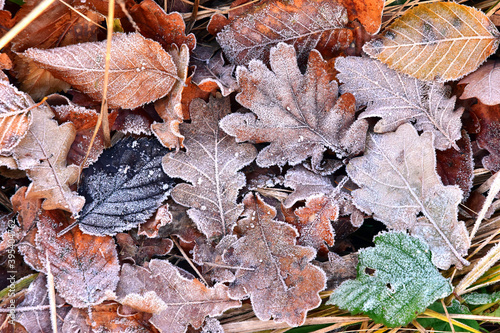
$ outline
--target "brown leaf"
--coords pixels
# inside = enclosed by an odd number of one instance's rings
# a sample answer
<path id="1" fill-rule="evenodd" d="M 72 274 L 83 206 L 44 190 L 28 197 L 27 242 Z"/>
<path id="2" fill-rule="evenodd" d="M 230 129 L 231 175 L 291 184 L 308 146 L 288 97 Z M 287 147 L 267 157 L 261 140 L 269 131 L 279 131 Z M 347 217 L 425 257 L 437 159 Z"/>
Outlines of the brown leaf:
<path id="1" fill-rule="evenodd" d="M 68 219 L 62 211 L 55 211 L 45 211 L 39 215 L 38 228 L 35 244 L 20 244 L 19 248 L 27 263 L 35 270 L 46 273 L 46 254 L 50 263 L 50 269 L 54 277 L 54 283 L 58 292 L 67 302 L 75 307 L 83 308 L 103 302 L 115 288 L 118 282 L 118 275 L 120 268 L 113 238 L 108 236 L 101 237 L 84 234 L 77 227 L 60 237 L 55 235 L 66 226 L 64 222 Z"/>
<path id="2" fill-rule="evenodd" d="M 143 265 L 144 262 L 149 261 L 155 256 L 163 256 L 169 253 L 173 246 L 173 242 L 167 238 L 162 238 L 150 239 L 142 237 L 134 232 L 129 233 L 118 233 L 115 237 L 120 249 L 118 254 L 121 262 L 132 259 L 135 264 L 139 265 Z"/>
<path id="3" fill-rule="evenodd" d="M 240 66 L 236 72 L 241 91 L 236 98 L 239 103 L 254 113 L 234 113 L 224 118 L 220 124 L 221 128 L 229 134 L 236 137 L 238 141 L 272 142 L 260 152 L 257 158 L 257 164 L 262 167 L 277 165 L 281 166 L 286 164 L 295 165 L 312 156 L 313 169 L 318 169 L 323 156 L 323 152 L 328 148 L 334 151 L 339 158 L 358 153 L 363 150 L 365 134 L 368 126 L 365 120 L 355 120 L 355 101 L 352 94 L 344 94 L 338 98 L 337 82 L 329 80 L 325 67 L 326 63 L 318 52 L 313 50 L 310 55 L 306 73 L 303 75 L 298 68 L 293 46 L 282 43 L 271 50 L 270 61 L 273 71 L 269 70 L 262 62 L 253 60 L 248 69 Z"/>
<path id="4" fill-rule="evenodd" d="M 183 18 L 179 13 L 175 12 L 168 14 L 155 2 L 152 0 L 145 0 L 138 4 L 134 5 L 130 10 L 130 14 L 140 30 L 140 32 L 144 37 L 152 39 L 160 43 L 166 50 L 170 49 L 171 44 L 176 44 L 180 49 L 182 45 L 186 45 L 191 52 L 196 46 L 196 37 L 191 33 L 185 36 L 185 24 Z"/>
<path id="5" fill-rule="evenodd" d="M 181 276 L 175 266 L 164 260 L 153 259 L 149 264 L 149 269 L 127 264 L 123 264 L 119 286 L 116 293 L 120 303 L 141 311 L 154 314 L 149 321 L 162 332 L 175 333 L 184 333 L 189 324 L 197 329 L 201 327 L 206 316 L 218 316 L 228 309 L 239 307 L 241 302 L 229 299 L 227 286 L 218 283 L 212 288 L 208 288 L 196 279 L 190 280 Z"/>
<path id="6" fill-rule="evenodd" d="M 169 211 L 172 216 L 171 222 L 164 226 L 159 230 L 159 237 L 162 238 L 169 237 L 173 235 L 177 236 L 184 245 L 188 244 L 192 244 L 201 237 L 204 237 L 202 233 L 199 231 L 194 223 L 188 216 L 187 212 L 187 208 L 180 205 L 174 202 L 170 199 L 168 203 L 169 205 Z"/>
<path id="7" fill-rule="evenodd" d="M 367 33 L 371 34 L 375 34 L 379 31 L 382 19 L 382 13 L 384 6 L 384 0 L 367 0 L 363 1 L 353 0 L 338 0 L 338 3 L 342 5 L 346 8 L 348 16 L 349 21 L 353 21 L 357 19 L 365 28 Z"/>
<path id="8" fill-rule="evenodd" d="M 132 314 L 124 313 L 121 305 L 117 303 L 107 303 L 94 306 L 90 310 L 73 308 L 64 319 L 64 323 L 61 332 L 68 333 L 72 332 L 87 333 L 101 332 L 112 333 L 136 332 L 147 333 L 157 333 L 157 331 L 148 320 L 152 315 L 144 313 L 136 313 Z M 88 314 L 92 315 L 91 319 Z"/>
<path id="9" fill-rule="evenodd" d="M 488 56 L 495 52 L 498 46 L 500 34 L 485 14 L 474 8 L 452 2 L 435 2 L 422 4 L 408 10 L 392 24 L 388 28 L 381 37 L 364 45 L 363 50 L 371 56 L 378 59 L 386 64 L 391 68 L 422 80 L 430 81 L 434 80 L 443 81 L 455 80 L 477 69 Z"/>
<path id="10" fill-rule="evenodd" d="M 70 186 L 78 180 L 79 168 L 74 165 L 67 166 L 66 161 L 67 155 L 75 136 L 75 127 L 70 123 L 65 123 L 59 127 L 53 118 L 54 114 L 47 105 L 43 105 L 33 110 L 33 124 L 24 138 L 14 150 L 13 154 L 20 169 L 27 170 L 28 177 L 32 180 L 26 195 L 29 198 L 44 198 L 42 208 L 47 210 L 56 209 L 62 209 L 75 214 L 80 211 L 86 200 L 71 190 Z"/>
<path id="11" fill-rule="evenodd" d="M 471 111 L 475 116 L 480 126 L 480 131 L 477 135 L 477 141 L 479 146 L 487 150 L 491 154 L 483 158 L 482 163 L 485 168 L 495 172 L 500 170 L 500 105 L 488 106 L 479 102 L 473 106 Z"/>
<path id="12" fill-rule="evenodd" d="M 339 213 L 339 208 L 337 204 L 333 199 L 323 195 L 309 197 L 306 201 L 306 206 L 295 210 L 295 215 L 299 218 L 294 225 L 297 229 L 300 235 L 297 241 L 298 245 L 310 246 L 323 253 L 328 252 L 328 246 L 333 246 L 335 242 L 335 234 L 331 223 L 337 220 Z"/>
<path id="13" fill-rule="evenodd" d="M 240 65 L 248 65 L 251 59 L 257 59 L 267 62 L 271 48 L 281 42 L 295 45 L 298 54 L 299 63 L 304 63 L 312 49 L 316 48 L 326 56 L 331 56 L 349 48 L 356 39 L 357 30 L 347 27 L 348 17 L 346 9 L 335 1 L 331 0 L 314 0 L 310 1 L 298 0 L 292 2 L 273 0 L 261 2 L 258 6 L 254 6 L 228 24 L 217 36 L 217 40 L 223 49 L 225 54 L 231 62 Z"/>
<path id="14" fill-rule="evenodd" d="M 483 65 L 479 69 L 462 79 L 458 84 L 466 84 L 464 91 L 460 97 L 460 99 L 475 98 L 479 99 L 484 105 L 495 105 L 500 104 L 500 61 L 496 60 L 492 60 Z"/>
<path id="15" fill-rule="evenodd" d="M 470 139 L 466 132 L 462 129 L 462 138 L 456 142 L 459 150 L 452 148 L 442 151 L 436 151 L 436 170 L 440 177 L 443 185 L 458 185 L 462 191 L 463 195 L 463 200 L 467 199 L 472 188 L 474 175 L 474 165 L 472 148 Z"/>
<path id="16" fill-rule="evenodd" d="M 32 111 L 30 111 L 34 106 L 35 104 L 29 95 L 25 94 L 9 83 L 8 79 L 0 79 L 0 155 L 10 156 L 13 148 L 18 145 L 25 136 L 32 122 Z"/>
<path id="17" fill-rule="evenodd" d="M 165 225 L 172 222 L 172 215 L 169 210 L 169 206 L 170 205 L 166 204 L 159 207 L 154 216 L 154 218 L 150 218 L 146 223 L 139 225 L 138 230 L 138 235 L 143 235 L 149 238 L 154 238 L 158 237 L 158 233 L 160 228 Z"/>
<path id="18" fill-rule="evenodd" d="M 200 238 L 196 241 L 196 245 L 193 251 L 193 261 L 202 267 L 202 273 L 204 276 L 212 281 L 219 282 L 231 282 L 235 280 L 234 270 L 239 267 L 232 267 L 226 264 L 223 259 L 223 255 L 238 238 L 234 235 L 228 235 L 224 237 L 216 244 L 205 238 Z"/>
<path id="19" fill-rule="evenodd" d="M 111 50 L 111 56 L 107 100 L 110 108 L 135 108 L 146 103 L 154 101 L 168 94 L 177 79 L 177 70 L 171 56 L 156 42 L 146 39 L 138 34 L 122 34 L 118 33 L 113 35 Z M 28 49 L 23 55 L 34 60 L 40 67 L 48 70 L 56 77 L 64 80 L 99 102 L 102 98 L 106 47 L 106 41 L 84 43 L 46 50 L 36 49 Z"/>
<path id="20" fill-rule="evenodd" d="M 435 170 L 436 164 L 432 133 L 424 132 L 420 137 L 411 124 L 403 124 L 394 133 L 376 134 L 369 134 L 364 156 L 352 159 L 347 166 L 347 171 L 352 180 L 362 188 L 352 191 L 356 206 L 385 224 L 389 229 L 400 230 L 409 229 L 410 233 L 420 238 L 428 244 L 432 252 L 432 261 L 439 269 L 447 269 L 453 264 L 460 267 L 469 263 L 461 257 L 466 255 L 470 242 L 465 224 L 457 219 L 458 205 L 462 199 L 462 191 L 456 186 L 444 186 Z M 422 217 L 416 217 L 420 212 Z"/>
<path id="21" fill-rule="evenodd" d="M 337 287 L 344 281 L 350 279 L 355 279 L 357 274 L 356 269 L 358 262 L 357 255 L 353 254 L 342 257 L 337 254 L 333 252 L 328 252 L 328 262 L 318 262 L 318 266 L 322 268 L 326 274 L 327 278 L 327 286 L 326 290 L 333 290 Z"/>
<path id="22" fill-rule="evenodd" d="M 189 52 L 188 47 L 183 44 L 179 50 L 174 44 L 170 53 L 177 70 L 176 74 L 180 80 L 175 82 L 169 95 L 153 103 L 158 114 L 164 121 L 163 123 L 152 123 L 151 129 L 161 143 L 167 148 L 174 148 L 178 149 L 183 146 L 184 137 L 179 131 L 179 125 L 185 119 L 189 119 L 189 114 L 183 114 L 182 96 L 188 74 Z"/>
<path id="23" fill-rule="evenodd" d="M 230 112 L 229 98 L 219 99 L 212 98 L 208 104 L 199 99 L 193 101 L 190 108 L 191 118 L 191 124 L 181 124 L 182 131 L 186 138 L 184 144 L 187 152 L 169 153 L 163 159 L 163 169 L 171 177 L 181 178 L 193 185 L 185 183 L 178 184 L 171 193 L 173 199 L 178 203 L 190 208 L 188 213 L 200 230 L 208 237 L 230 234 L 237 219 L 243 208 L 236 203 L 238 192 L 245 184 L 245 176 L 237 171 L 254 160 L 256 149 L 250 144 L 237 144 L 235 140 L 222 131 L 218 125 L 219 120 Z"/>
<path id="24" fill-rule="evenodd" d="M 236 280 L 230 284 L 230 297 L 242 299 L 249 296 L 256 316 L 261 320 L 268 320 L 274 317 L 274 322 L 284 322 L 292 326 L 298 326 L 304 323 L 308 310 L 316 308 L 321 302 L 318 292 L 324 289 L 326 280 L 324 271 L 309 263 L 316 255 L 315 251 L 311 248 L 296 245 L 297 231 L 288 224 L 273 219 L 276 215 L 276 210 L 263 202 L 260 196 L 249 193 L 244 199 L 245 210 L 242 214 L 243 218 L 238 221 L 237 229 L 242 236 L 232 245 L 233 251 L 225 253 L 224 260 L 232 266 L 240 266 L 236 272 Z"/>

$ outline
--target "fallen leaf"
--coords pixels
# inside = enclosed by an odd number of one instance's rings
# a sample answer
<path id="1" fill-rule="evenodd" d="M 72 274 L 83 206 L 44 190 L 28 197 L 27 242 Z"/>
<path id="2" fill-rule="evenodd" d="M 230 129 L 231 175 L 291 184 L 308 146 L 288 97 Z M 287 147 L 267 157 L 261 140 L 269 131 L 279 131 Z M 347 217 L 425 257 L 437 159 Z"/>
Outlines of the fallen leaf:
<path id="1" fill-rule="evenodd" d="M 138 235 L 143 235 L 149 238 L 157 238 L 158 236 L 159 229 L 169 223 L 171 223 L 173 218 L 171 213 L 169 210 L 169 206 L 170 205 L 166 204 L 159 207 L 154 216 L 154 218 L 150 218 L 146 223 L 139 225 L 138 231 Z"/>
<path id="2" fill-rule="evenodd" d="M 132 18 L 139 28 L 140 32 L 144 37 L 149 38 L 158 42 L 162 45 L 165 50 L 169 50 L 172 44 L 176 44 L 179 49 L 185 44 L 191 52 L 196 46 L 196 37 L 191 33 L 186 36 L 185 31 L 185 24 L 181 14 L 175 12 L 168 14 L 153 0 L 144 0 L 139 4 L 135 4 L 129 11 Z"/>
<path id="3" fill-rule="evenodd" d="M 159 117 L 154 109 L 151 105 L 145 105 L 145 106 L 130 110 L 131 109 L 120 109 L 117 111 L 118 115 L 115 121 L 111 127 L 110 125 L 110 129 L 118 131 L 124 134 L 141 135 L 143 134 L 148 135 L 152 135 L 151 126 L 155 120 L 159 120 Z"/>
<path id="4" fill-rule="evenodd" d="M 486 105 L 495 105 L 500 104 L 500 61 L 496 60 L 492 60 L 483 65 L 479 69 L 460 80 L 459 84 L 466 84 L 464 91 L 460 97 L 460 99 L 476 98 Z"/>
<path id="5" fill-rule="evenodd" d="M 357 267 L 357 279 L 346 281 L 334 291 L 327 303 L 336 305 L 343 309 L 348 309 L 353 315 L 362 312 L 367 314 L 377 323 L 381 323 L 389 327 L 405 326 L 436 300 L 447 296 L 453 291 L 449 280 L 444 278 L 432 263 L 428 247 L 423 241 L 418 238 L 412 237 L 402 232 L 385 232 L 375 237 L 375 247 L 359 250 L 359 263 Z"/>
<path id="6" fill-rule="evenodd" d="M 454 111 L 456 96 L 450 97 L 450 88 L 439 83 L 428 83 L 409 77 L 389 68 L 385 65 L 373 59 L 356 57 L 337 58 L 335 66 L 340 73 L 336 76 L 343 84 L 340 88 L 341 93 L 351 93 L 355 96 L 357 105 L 367 105 L 367 110 L 361 113 L 360 118 L 381 117 L 374 127 L 375 133 L 382 133 L 394 131 L 402 124 L 411 121 L 415 121 L 415 126 L 418 130 L 434 132 L 435 136 L 435 145 L 437 149 L 443 150 L 452 146 L 456 148 L 455 141 L 460 138 L 461 123 L 460 118 L 463 112 L 463 108 Z"/>
<path id="7" fill-rule="evenodd" d="M 371 41 L 363 46 L 363 50 L 372 57 L 376 58 L 386 64 L 391 68 L 397 70 L 421 80 L 431 81 L 435 80 L 442 81 L 456 80 L 477 69 L 486 58 L 495 52 L 499 43 L 500 33 L 487 17 L 482 12 L 475 8 L 451 2 L 435 2 L 433 3 L 423 3 L 407 11 L 386 29 L 380 38 Z"/>
<path id="8" fill-rule="evenodd" d="M 112 40 L 107 100 L 110 108 L 116 108 L 120 107 L 132 109 L 167 95 L 177 80 L 177 70 L 171 56 L 156 42 L 146 39 L 137 33 L 127 34 L 115 33 Z M 77 44 L 48 50 L 36 49 L 29 49 L 22 54 L 34 61 L 41 67 L 48 70 L 56 77 L 68 82 L 75 88 L 87 94 L 95 100 L 100 102 L 102 95 L 105 64 L 106 41 Z"/>
<path id="9" fill-rule="evenodd" d="M 297 202 L 319 194 L 323 194 L 328 195 L 334 191 L 335 189 L 329 177 L 319 175 L 311 171 L 300 165 L 288 170 L 285 176 L 284 185 L 295 190 L 289 194 L 283 204 L 286 208 L 291 208 Z"/>
<path id="10" fill-rule="evenodd" d="M 358 256 L 355 254 L 350 254 L 342 257 L 337 254 L 333 252 L 328 252 L 328 261 L 324 262 L 315 262 L 325 273 L 327 277 L 327 285 L 326 290 L 334 290 L 344 281 L 356 278 L 356 267 L 358 263 Z"/>
<path id="11" fill-rule="evenodd" d="M 66 160 L 68 152 L 75 137 L 75 129 L 72 123 L 65 123 L 59 127 L 53 118 L 54 114 L 47 105 L 43 104 L 31 111 L 33 115 L 33 123 L 27 134 L 13 151 L 13 155 L 19 168 L 26 171 L 32 182 L 29 187 L 26 194 L 27 198 L 36 198 L 45 199 L 41 207 L 46 210 L 61 209 L 77 214 L 82 208 L 86 200 L 71 190 L 70 186 L 78 180 L 79 174 L 79 168 L 74 165 L 67 165 Z"/>
<path id="12" fill-rule="evenodd" d="M 183 179 L 191 184 L 184 183 L 179 184 L 174 188 L 171 195 L 176 202 L 190 208 L 188 214 L 198 227 L 208 238 L 230 234 L 237 219 L 243 209 L 242 205 L 236 203 L 238 192 L 245 184 L 245 175 L 237 171 L 254 160 L 257 151 L 251 144 L 239 144 L 222 130 L 218 126 L 219 120 L 230 112 L 229 98 L 219 99 L 211 98 L 208 104 L 199 99 L 193 101 L 190 107 L 191 123 L 179 125 L 186 138 L 184 142 L 186 152 L 173 152 L 166 155 L 163 159 L 163 169 L 170 177 Z"/>
<path id="13" fill-rule="evenodd" d="M 490 154 L 482 159 L 482 163 L 485 168 L 492 171 L 496 171 L 500 170 L 500 105 L 488 106 L 479 102 L 471 107 L 471 113 L 475 115 L 476 119 L 480 126 L 480 131 L 477 135 L 477 142 L 480 147 L 486 149 Z"/>
<path id="14" fill-rule="evenodd" d="M 315 0 L 311 1 L 297 0 L 293 2 L 278 1 L 263 1 L 257 6 L 253 6 L 225 26 L 217 36 L 217 40 L 232 64 L 247 65 L 253 59 L 258 59 L 267 62 L 271 48 L 282 42 L 294 45 L 297 52 L 297 57 L 300 64 L 304 63 L 312 49 L 317 49 L 326 56 L 331 56 L 349 48 L 356 39 L 357 30 L 348 27 L 348 17 L 346 9 L 336 1 L 330 0 Z"/>
<path id="15" fill-rule="evenodd" d="M 381 25 L 383 8 L 384 8 L 384 1 L 382 0 L 356 1 L 358 0 L 338 0 L 338 3 L 342 5 L 346 8 L 348 16 L 348 20 L 352 22 L 352 21 L 357 20 L 363 25 L 367 33 L 372 34 L 376 34 L 379 30 Z"/>
<path id="16" fill-rule="evenodd" d="M 173 247 L 173 242 L 167 238 L 161 238 L 151 239 L 142 237 L 134 232 L 132 233 L 119 233 L 115 235 L 116 241 L 119 246 L 119 250 L 118 255 L 121 262 L 130 261 L 137 265 L 142 265 L 146 262 L 148 262 L 155 256 L 163 256 L 169 253 Z"/>
<path id="17" fill-rule="evenodd" d="M 256 143 L 271 142 L 271 144 L 259 152 L 257 163 L 261 168 L 273 165 L 296 165 L 311 156 L 313 168 L 318 169 L 323 156 L 323 152 L 328 148 L 334 151 L 340 159 L 363 151 L 365 134 L 368 126 L 366 120 L 355 120 L 354 96 L 348 93 L 338 97 L 337 83 L 329 80 L 325 67 L 326 63 L 318 52 L 313 50 L 310 55 L 307 70 L 304 75 L 298 70 L 294 47 L 282 43 L 271 50 L 270 60 L 272 72 L 260 61 L 252 60 L 248 69 L 240 66 L 236 72 L 241 91 L 236 98 L 241 105 L 250 109 L 253 113 L 234 113 L 227 116 L 219 124 L 226 133 L 236 137 L 238 142 L 251 141 Z"/>
<path id="18" fill-rule="evenodd" d="M 224 254 L 238 238 L 234 235 L 226 235 L 216 244 L 205 238 L 201 238 L 197 240 L 193 252 L 193 262 L 201 266 L 203 276 L 215 282 L 221 282 L 221 283 L 234 281 L 235 277 L 234 272 L 238 267 L 232 267 L 226 264 L 223 259 Z"/>
<path id="19" fill-rule="evenodd" d="M 105 150 L 97 162 L 83 172 L 83 180 L 79 190 L 81 194 L 85 196 L 87 203 L 80 213 L 79 224 L 80 229 L 87 233 L 95 235 L 113 235 L 119 232 L 130 229 L 146 221 L 153 214 L 166 198 L 173 182 L 161 169 L 161 158 L 167 151 L 154 139 L 139 139 L 127 138 L 118 143 L 110 149 Z"/>
<path id="20" fill-rule="evenodd" d="M 120 281 L 116 293 L 120 303 L 141 311 L 154 314 L 149 321 L 162 332 L 175 333 L 184 333 L 188 325 L 192 325 L 196 329 L 201 327 L 205 318 L 219 315 L 228 309 L 240 307 L 240 302 L 229 298 L 227 286 L 218 283 L 212 288 L 208 288 L 196 279 L 190 280 L 182 276 L 176 268 L 166 260 L 153 259 L 149 264 L 149 269 L 141 267 L 124 264 L 122 268 Z"/>
<path id="21" fill-rule="evenodd" d="M 420 137 L 411 124 L 403 124 L 394 133 L 378 134 L 368 134 L 365 155 L 352 159 L 346 168 L 349 176 L 360 188 L 351 192 L 356 206 L 393 230 L 409 230 L 411 234 L 420 238 L 428 244 L 433 254 L 432 261 L 439 269 L 447 269 L 453 264 L 460 268 L 469 263 L 461 257 L 466 255 L 470 242 L 465 224 L 457 219 L 458 204 L 462 201 L 462 191 L 456 186 L 444 186 L 435 170 L 436 160 L 433 145 L 434 138 L 432 132 L 424 132 Z M 416 218 L 420 212 L 422 217 Z"/>
<path id="22" fill-rule="evenodd" d="M 232 246 L 232 251 L 225 253 L 223 258 L 229 265 L 241 267 L 236 270 L 236 279 L 229 285 L 231 297 L 239 299 L 250 298 L 255 315 L 261 320 L 270 320 L 272 316 L 275 322 L 284 322 L 291 326 L 298 326 L 304 323 L 308 310 L 315 308 L 321 303 L 319 292 L 325 288 L 326 277 L 323 271 L 309 262 L 316 256 L 315 249 L 296 245 L 297 231 L 290 225 L 280 221 L 273 220 L 276 215 L 276 210 L 262 201 L 261 197 L 250 192 L 244 199 L 245 210 L 238 222 L 237 228 L 241 237 Z"/>
<path id="23" fill-rule="evenodd" d="M 64 298 L 67 302 L 75 307 L 82 308 L 101 303 L 108 298 L 109 294 L 114 291 L 118 281 L 118 276 L 120 268 L 113 238 L 108 236 L 102 237 L 83 234 L 77 227 L 60 237 L 57 237 L 57 232 L 61 231 L 67 218 L 61 211 L 54 211 L 44 211 L 38 217 L 38 231 L 36 237 L 35 244 L 20 243 L 19 250 L 24 256 L 25 261 L 35 270 L 46 273 L 46 254 L 50 263 L 50 270 L 54 277 L 54 283 L 59 295 Z"/>
<path id="24" fill-rule="evenodd" d="M 174 148 L 178 149 L 183 146 L 184 137 L 179 131 L 179 125 L 185 119 L 189 119 L 189 114 L 184 114 L 182 103 L 182 96 L 188 74 L 189 52 L 187 45 L 182 45 L 180 49 L 173 45 L 170 55 L 177 69 L 176 73 L 180 80 L 175 82 L 169 95 L 159 100 L 154 103 L 155 109 L 160 117 L 165 121 L 162 123 L 152 123 L 151 129 L 161 143 L 166 147 L 170 149 Z"/>
<path id="25" fill-rule="evenodd" d="M 172 216 L 171 222 L 164 226 L 159 230 L 159 235 L 158 237 L 162 238 L 169 237 L 173 235 L 177 236 L 182 243 L 187 244 L 193 244 L 198 239 L 204 237 L 202 233 L 199 231 L 194 223 L 188 216 L 187 212 L 187 208 L 176 203 L 170 199 L 168 203 L 169 207 L 169 211 Z"/>
<path id="26" fill-rule="evenodd" d="M 0 79 L 0 155 L 8 156 L 12 153 L 12 149 L 24 138 L 32 122 L 32 113 L 31 109 L 35 108 L 35 104 L 29 95 L 25 94 L 9 83 L 8 79 Z"/>

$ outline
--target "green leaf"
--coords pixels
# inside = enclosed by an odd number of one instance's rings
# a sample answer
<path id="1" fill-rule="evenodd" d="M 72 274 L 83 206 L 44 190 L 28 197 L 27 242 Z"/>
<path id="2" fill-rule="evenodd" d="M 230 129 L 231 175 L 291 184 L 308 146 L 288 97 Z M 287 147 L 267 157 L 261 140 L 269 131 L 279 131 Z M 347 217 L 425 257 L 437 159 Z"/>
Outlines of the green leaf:
<path id="1" fill-rule="evenodd" d="M 481 305 L 493 303 L 500 301 L 500 292 L 495 292 L 491 294 L 483 293 L 472 293 L 466 294 L 462 296 L 465 302 L 471 305 Z"/>
<path id="2" fill-rule="evenodd" d="M 432 263 L 430 250 L 426 244 L 419 239 L 408 235 L 402 232 L 386 232 L 375 237 L 374 241 L 376 245 L 374 248 L 368 248 L 360 251 L 357 269 L 357 279 L 344 282 L 335 290 L 327 304 L 334 304 L 355 314 L 362 312 L 366 314 L 376 322 L 391 327 L 403 326 L 407 324 L 436 300 L 447 296 L 452 292 L 452 288 L 448 280 L 443 277 Z"/>
<path id="3" fill-rule="evenodd" d="M 422 319 L 416 319 L 420 324 L 426 328 L 432 328 L 437 331 L 451 331 L 449 323 L 435 318 L 424 318 Z M 457 301 L 453 300 L 450 306 L 446 307 L 449 314 L 472 314 L 466 306 L 462 305 Z M 477 330 L 481 330 L 481 327 L 479 326 L 478 322 L 474 320 L 456 319 L 456 320 Z M 441 302 L 436 302 L 428 307 L 430 309 L 443 314 L 445 313 Z M 455 331 L 462 332 L 465 330 L 455 325 L 454 326 Z"/>

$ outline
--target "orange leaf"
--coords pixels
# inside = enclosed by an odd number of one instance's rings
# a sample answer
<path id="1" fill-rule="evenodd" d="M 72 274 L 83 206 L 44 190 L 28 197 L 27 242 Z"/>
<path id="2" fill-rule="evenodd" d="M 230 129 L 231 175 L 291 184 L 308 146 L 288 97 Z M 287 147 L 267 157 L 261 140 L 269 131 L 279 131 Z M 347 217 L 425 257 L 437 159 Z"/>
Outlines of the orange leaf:
<path id="1" fill-rule="evenodd" d="M 478 102 L 478 103 L 472 106 L 471 112 L 476 117 L 480 127 L 480 131 L 477 135 L 477 141 L 480 147 L 486 149 L 491 154 L 483 158 L 482 162 L 484 167 L 487 169 L 495 172 L 500 170 L 500 105 L 490 106 Z"/>

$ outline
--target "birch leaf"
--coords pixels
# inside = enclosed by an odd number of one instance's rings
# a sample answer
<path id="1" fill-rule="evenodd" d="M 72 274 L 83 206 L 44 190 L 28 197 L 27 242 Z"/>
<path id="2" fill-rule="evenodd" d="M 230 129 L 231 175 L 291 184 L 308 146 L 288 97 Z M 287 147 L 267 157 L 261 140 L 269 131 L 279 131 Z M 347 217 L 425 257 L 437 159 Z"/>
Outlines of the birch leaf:
<path id="1" fill-rule="evenodd" d="M 108 90 L 107 97 L 109 108 L 127 108 L 132 109 L 156 100 L 168 94 L 177 79 L 177 69 L 170 56 L 157 42 L 146 39 L 139 34 L 134 33 L 130 34 L 114 34 L 112 40 Z M 23 55 L 35 61 L 40 67 L 48 70 L 56 77 L 68 82 L 75 88 L 87 94 L 95 100 L 100 101 L 102 97 L 105 63 L 106 41 L 84 43 L 46 50 L 29 48 Z"/>
<path id="2" fill-rule="evenodd" d="M 478 69 L 461 80 L 458 84 L 466 84 L 464 91 L 460 97 L 460 99 L 475 98 L 479 99 L 484 105 L 495 105 L 500 104 L 500 61 L 496 60 L 497 61 L 489 61 Z"/>
<path id="3" fill-rule="evenodd" d="M 242 206 L 236 203 L 238 192 L 246 183 L 244 174 L 237 171 L 254 160 L 256 153 L 255 148 L 249 144 L 241 145 L 219 128 L 218 121 L 230 112 L 229 98 L 219 99 L 212 98 L 207 105 L 202 99 L 195 99 L 190 105 L 191 123 L 180 125 L 185 137 L 186 152 L 170 153 L 163 158 L 163 169 L 171 177 L 181 178 L 191 184 L 183 183 L 176 186 L 172 192 L 172 198 L 178 203 L 190 208 L 188 214 L 207 237 L 230 234 L 237 218 L 243 210 Z"/>
<path id="4" fill-rule="evenodd" d="M 462 201 L 462 191 L 456 186 L 444 186 L 436 171 L 436 158 L 433 146 L 433 134 L 425 131 L 420 137 L 411 124 L 403 124 L 395 133 L 377 134 L 369 134 L 367 141 L 367 147 L 364 156 L 352 159 L 347 167 L 347 171 L 352 180 L 361 187 L 352 193 L 356 206 L 394 230 L 408 230 L 428 243 L 433 254 L 433 262 L 438 268 L 447 269 L 453 264 L 460 267 L 469 263 L 461 257 L 466 255 L 470 244 L 465 224 L 457 219 L 458 204 Z M 416 217 L 420 212 L 422 217 Z"/>
<path id="5" fill-rule="evenodd" d="M 414 120 L 416 129 L 430 131 L 435 134 L 435 147 L 441 150 L 456 146 L 455 141 L 461 137 L 461 123 L 460 118 L 463 112 L 462 108 L 454 111 L 456 97 L 450 97 L 450 89 L 442 84 L 438 83 L 428 83 L 409 77 L 389 68 L 385 65 L 373 59 L 356 57 L 337 58 L 335 66 L 339 73 L 337 77 L 343 84 L 340 88 L 341 93 L 351 93 L 355 96 L 357 105 L 367 105 L 366 111 L 360 114 L 360 118 L 379 117 L 383 118 L 374 126 L 374 132 L 383 133 L 396 130 L 402 124 Z"/>
<path id="6" fill-rule="evenodd" d="M 373 40 L 363 46 L 363 50 L 372 57 L 376 58 L 394 69 L 419 79 L 429 81 L 435 80 L 442 81 L 456 80 L 475 70 L 485 61 L 487 57 L 495 52 L 499 43 L 500 33 L 486 15 L 474 8 L 452 2 L 433 2 L 419 5 L 409 10 L 386 29 L 381 38 Z"/>

